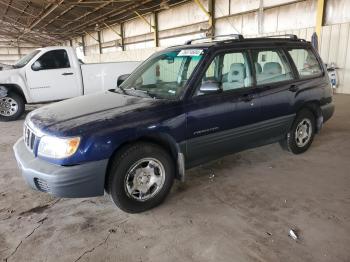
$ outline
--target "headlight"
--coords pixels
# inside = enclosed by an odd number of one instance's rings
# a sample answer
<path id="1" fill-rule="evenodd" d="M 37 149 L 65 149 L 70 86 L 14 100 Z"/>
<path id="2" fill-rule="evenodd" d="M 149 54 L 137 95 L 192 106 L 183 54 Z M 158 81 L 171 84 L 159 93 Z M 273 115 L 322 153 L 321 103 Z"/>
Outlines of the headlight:
<path id="1" fill-rule="evenodd" d="M 38 155 L 46 157 L 59 159 L 68 157 L 73 155 L 77 150 L 79 146 L 80 141 L 80 137 L 66 138 L 62 138 L 47 136 L 43 136 L 40 140 L 39 146 L 38 149 Z"/>

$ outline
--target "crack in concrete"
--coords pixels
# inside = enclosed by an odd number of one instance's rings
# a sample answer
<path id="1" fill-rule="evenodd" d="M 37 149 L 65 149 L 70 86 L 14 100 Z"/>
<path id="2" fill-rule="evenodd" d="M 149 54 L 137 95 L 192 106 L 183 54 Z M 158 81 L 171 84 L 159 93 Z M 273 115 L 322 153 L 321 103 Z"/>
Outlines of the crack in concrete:
<path id="1" fill-rule="evenodd" d="M 5 258 L 2 260 L 5 262 L 7 262 L 9 259 L 11 257 L 17 252 L 19 248 L 22 244 L 24 240 L 30 237 L 38 228 L 42 226 L 45 221 L 48 217 L 47 216 L 42 219 L 41 219 L 37 222 L 38 224 L 30 233 L 26 235 L 24 239 L 22 239 L 16 247 L 14 251 L 9 255 Z"/>
<path id="2" fill-rule="evenodd" d="M 87 250 L 83 253 L 75 260 L 73 261 L 76 262 L 78 261 L 87 254 L 90 253 L 94 252 L 94 250 L 101 246 L 105 244 L 109 238 L 112 232 L 109 232 L 106 238 L 97 245 L 92 248 L 88 250 Z"/>
<path id="3" fill-rule="evenodd" d="M 60 197 L 59 199 L 55 200 L 43 205 L 40 205 L 36 207 L 30 209 L 22 212 L 18 215 L 22 216 L 25 215 L 32 213 L 41 213 L 43 212 L 47 209 L 51 207 L 61 200 Z"/>

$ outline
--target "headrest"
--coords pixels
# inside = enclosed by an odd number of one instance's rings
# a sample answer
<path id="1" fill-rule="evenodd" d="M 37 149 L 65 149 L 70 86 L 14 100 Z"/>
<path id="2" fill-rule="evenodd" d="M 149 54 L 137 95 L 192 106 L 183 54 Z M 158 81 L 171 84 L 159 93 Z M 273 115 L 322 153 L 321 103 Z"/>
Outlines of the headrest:
<path id="1" fill-rule="evenodd" d="M 228 74 L 228 82 L 244 81 L 246 75 L 245 72 L 245 68 L 244 64 L 240 63 L 232 63 L 230 67 L 230 70 Z"/>
<path id="2" fill-rule="evenodd" d="M 255 69 L 256 73 L 259 73 L 257 74 L 262 73 L 262 68 L 260 64 L 261 63 L 256 62 L 255 65 Z"/>
<path id="3" fill-rule="evenodd" d="M 281 63 L 275 62 L 268 62 L 264 64 L 263 69 L 263 73 L 266 74 L 281 74 L 282 72 L 282 68 L 280 64 Z"/>

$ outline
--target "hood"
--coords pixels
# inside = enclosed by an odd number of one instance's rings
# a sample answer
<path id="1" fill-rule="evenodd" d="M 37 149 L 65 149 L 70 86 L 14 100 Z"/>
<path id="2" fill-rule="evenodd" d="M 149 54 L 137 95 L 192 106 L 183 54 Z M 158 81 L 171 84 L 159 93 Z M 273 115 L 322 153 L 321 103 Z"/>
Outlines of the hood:
<path id="1" fill-rule="evenodd" d="M 98 93 L 66 100 L 46 106 L 33 111 L 28 116 L 28 117 L 35 127 L 45 133 L 55 133 L 61 135 L 66 135 L 70 133 L 74 130 L 74 133 L 82 133 L 88 129 L 96 127 L 96 124 L 102 122 L 106 126 L 108 120 L 110 122 L 127 114 L 136 111 L 140 111 L 151 106 L 158 101 L 151 98 L 144 98 L 124 95 L 108 91 L 104 92 Z"/>
<path id="2" fill-rule="evenodd" d="M 11 82 L 11 77 L 12 77 L 19 74 L 20 69 L 10 69 L 6 70 L 0 71 L 0 84 L 12 83 Z"/>

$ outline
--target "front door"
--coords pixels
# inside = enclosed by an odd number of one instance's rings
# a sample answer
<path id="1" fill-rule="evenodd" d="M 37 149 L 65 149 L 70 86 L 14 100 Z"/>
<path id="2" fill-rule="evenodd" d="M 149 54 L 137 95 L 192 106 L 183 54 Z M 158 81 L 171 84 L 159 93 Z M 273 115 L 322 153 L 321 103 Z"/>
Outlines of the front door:
<path id="1" fill-rule="evenodd" d="M 248 147 L 254 141 L 254 130 L 249 129 L 259 120 L 260 114 L 260 110 L 256 90 L 253 86 L 251 69 L 247 53 L 242 51 L 233 51 L 224 53 L 217 54 L 201 78 L 200 83 L 192 98 L 187 105 L 187 145 L 186 164 L 190 167 L 232 152 L 238 151 Z M 209 83 L 220 88 L 220 92 L 212 93 L 202 88 Z"/>
<path id="2" fill-rule="evenodd" d="M 66 50 L 61 49 L 46 52 L 34 62 L 31 66 L 26 69 L 27 82 L 33 102 L 42 102 L 60 100 L 77 96 L 80 94 L 79 84 L 77 74 L 79 73 L 77 69 L 72 68 Z"/>

